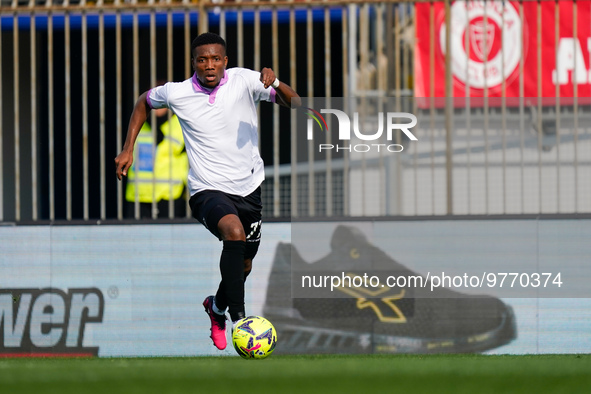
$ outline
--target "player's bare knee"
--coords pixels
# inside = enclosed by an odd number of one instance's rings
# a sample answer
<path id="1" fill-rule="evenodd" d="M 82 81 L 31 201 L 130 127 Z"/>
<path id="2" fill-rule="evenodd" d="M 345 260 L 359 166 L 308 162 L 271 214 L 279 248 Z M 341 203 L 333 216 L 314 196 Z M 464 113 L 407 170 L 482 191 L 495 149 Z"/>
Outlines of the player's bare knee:
<path id="1" fill-rule="evenodd" d="M 245 241 L 246 239 L 245 233 L 242 224 L 239 219 L 236 215 L 226 215 L 219 221 L 218 226 L 219 231 L 221 236 L 224 241 Z"/>
<path id="2" fill-rule="evenodd" d="M 227 228 L 222 234 L 223 240 L 230 241 L 245 241 L 245 234 L 242 227 L 230 227 L 232 228 Z"/>

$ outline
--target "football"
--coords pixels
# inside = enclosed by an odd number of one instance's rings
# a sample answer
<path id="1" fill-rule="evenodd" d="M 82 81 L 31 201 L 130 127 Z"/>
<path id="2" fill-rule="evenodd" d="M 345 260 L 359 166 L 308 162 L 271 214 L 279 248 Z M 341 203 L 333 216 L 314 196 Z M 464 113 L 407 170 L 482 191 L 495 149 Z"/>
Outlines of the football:
<path id="1" fill-rule="evenodd" d="M 269 320 L 259 316 L 249 316 L 237 322 L 232 335 L 232 343 L 237 353 L 242 357 L 248 359 L 262 359 L 268 357 L 273 351 L 277 342 L 277 335 L 274 327 Z"/>

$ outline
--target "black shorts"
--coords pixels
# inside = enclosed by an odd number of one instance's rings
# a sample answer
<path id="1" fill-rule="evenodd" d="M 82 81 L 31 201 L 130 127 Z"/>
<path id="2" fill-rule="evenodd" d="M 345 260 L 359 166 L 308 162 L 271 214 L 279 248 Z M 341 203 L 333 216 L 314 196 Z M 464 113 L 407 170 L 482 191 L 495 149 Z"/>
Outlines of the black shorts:
<path id="1" fill-rule="evenodd" d="M 212 190 L 207 190 L 199 192 L 191 196 L 189 203 L 192 210 L 193 217 L 203 224 L 209 231 L 219 239 L 222 240 L 221 236 L 218 230 L 218 224 L 222 217 L 231 214 L 238 216 L 242 223 L 246 237 L 246 244 L 245 259 L 251 259 L 256 255 L 260 243 L 262 216 L 261 186 L 249 195 L 245 197 L 225 193 L 220 191 Z"/>

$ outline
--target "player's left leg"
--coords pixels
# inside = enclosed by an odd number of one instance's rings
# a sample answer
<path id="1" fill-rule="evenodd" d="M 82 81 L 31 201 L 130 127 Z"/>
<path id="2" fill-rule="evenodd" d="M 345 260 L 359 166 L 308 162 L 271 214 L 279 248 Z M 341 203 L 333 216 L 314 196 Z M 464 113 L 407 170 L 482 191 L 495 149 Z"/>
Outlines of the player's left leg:
<path id="1" fill-rule="evenodd" d="M 245 242 L 246 242 L 244 258 L 244 279 L 246 280 L 252 269 L 252 262 L 258 251 L 260 244 L 261 237 L 262 215 L 261 189 L 260 187 L 248 196 L 244 198 L 244 207 L 239 207 L 239 215 L 245 231 Z"/>
<path id="2" fill-rule="evenodd" d="M 258 231 L 256 236 L 252 236 L 246 238 L 245 254 L 244 263 L 244 277 L 245 281 L 252 269 L 253 260 L 257 253 L 259 248 L 260 242 L 260 222 L 259 220 Z"/>

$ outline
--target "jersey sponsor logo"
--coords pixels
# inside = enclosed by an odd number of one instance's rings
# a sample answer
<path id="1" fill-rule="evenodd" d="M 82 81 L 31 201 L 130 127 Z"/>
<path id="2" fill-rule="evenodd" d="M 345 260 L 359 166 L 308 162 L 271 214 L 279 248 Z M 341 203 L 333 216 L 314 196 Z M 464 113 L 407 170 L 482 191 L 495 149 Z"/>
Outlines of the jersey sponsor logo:
<path id="1" fill-rule="evenodd" d="M 60 356 L 97 356 L 99 348 L 95 347 L 84 346 L 84 337 L 88 323 L 102 323 L 104 313 L 104 296 L 98 288 L 90 288 L 70 289 L 66 292 L 56 288 L 45 288 L 43 289 L 0 289 L 0 356 L 33 356 L 37 354 Z"/>

